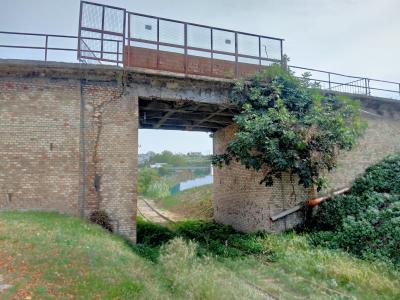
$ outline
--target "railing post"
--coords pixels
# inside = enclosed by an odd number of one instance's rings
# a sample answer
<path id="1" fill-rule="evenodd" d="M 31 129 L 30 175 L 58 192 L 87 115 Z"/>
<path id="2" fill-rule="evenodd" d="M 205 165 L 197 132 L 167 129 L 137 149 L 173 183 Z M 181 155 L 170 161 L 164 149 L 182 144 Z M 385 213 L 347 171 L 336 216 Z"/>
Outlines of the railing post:
<path id="1" fill-rule="evenodd" d="M 127 46 L 127 57 L 128 58 L 124 57 L 124 67 L 125 65 L 125 60 L 128 68 L 129 67 L 131 66 L 131 48 L 130 44 L 131 40 L 131 14 L 129 13 L 127 14 L 128 18 L 128 38 L 127 36 L 128 41 Z"/>
<path id="2" fill-rule="evenodd" d="M 236 31 L 235 34 L 235 75 L 236 73 L 235 77 L 237 78 L 239 77 L 238 60 L 238 35 Z"/>
<path id="3" fill-rule="evenodd" d="M 48 35 L 46 35 L 45 38 L 45 62 L 47 62 L 47 58 L 48 52 L 47 54 L 48 48 Z"/>
<path id="4" fill-rule="evenodd" d="M 119 41 L 117 41 L 117 66 L 119 66 Z"/>
<path id="5" fill-rule="evenodd" d="M 213 44 L 213 28 L 209 29 L 211 30 L 211 76 L 215 75 L 214 74 L 214 58 L 213 47 L 214 49 Z"/>
<path id="6" fill-rule="evenodd" d="M 80 5 L 79 22 L 78 37 L 77 54 L 77 58 L 79 62 L 81 58 L 81 31 L 82 17 L 83 3 L 81 0 Z"/>
<path id="7" fill-rule="evenodd" d="M 262 65 L 261 52 L 261 38 L 259 35 L 258 39 L 259 45 L 259 71 L 263 70 L 262 69 Z"/>
<path id="8" fill-rule="evenodd" d="M 368 86 L 367 82 L 368 82 L 367 78 L 364 78 L 365 84 L 365 94 L 368 95 Z"/>
<path id="9" fill-rule="evenodd" d="M 187 23 L 185 23 L 184 26 L 184 56 L 185 54 L 184 62 L 185 64 L 184 69 L 186 76 L 188 72 L 188 58 L 187 41 Z"/>
<path id="10" fill-rule="evenodd" d="M 329 71 L 328 73 L 328 78 L 329 90 L 331 90 L 331 75 Z"/>
<path id="11" fill-rule="evenodd" d="M 101 35 L 101 59 L 103 59 L 104 45 L 104 30 L 105 14 L 105 8 L 103 5 L 102 10 L 102 25 L 101 32 L 102 30 Z"/>
<path id="12" fill-rule="evenodd" d="M 128 52 L 128 58 L 125 58 L 126 62 L 127 60 L 128 67 L 130 67 L 132 66 L 131 57 L 131 50 L 132 52 L 131 45 L 131 16 L 132 16 L 129 12 L 128 17 Z"/>
<path id="13" fill-rule="evenodd" d="M 125 49 L 126 29 L 126 20 L 127 16 L 129 17 L 128 11 L 127 13 L 125 9 L 124 11 L 123 28 L 123 35 L 121 44 L 122 48 L 121 53 L 121 57 L 122 67 L 124 67 L 125 55 Z M 118 44 L 119 46 L 119 41 Z"/>
<path id="14" fill-rule="evenodd" d="M 160 20 L 161 19 L 157 18 L 157 57 L 156 68 L 159 69 L 159 53 L 160 49 L 159 51 L 160 35 Z"/>

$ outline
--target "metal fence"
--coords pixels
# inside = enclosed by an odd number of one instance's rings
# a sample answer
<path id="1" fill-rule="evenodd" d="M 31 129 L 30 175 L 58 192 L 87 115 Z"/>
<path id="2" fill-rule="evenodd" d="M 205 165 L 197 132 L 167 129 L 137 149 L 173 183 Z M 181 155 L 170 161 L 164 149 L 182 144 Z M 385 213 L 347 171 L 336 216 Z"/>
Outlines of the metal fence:
<path id="1" fill-rule="evenodd" d="M 283 58 L 283 39 L 246 33 L 163 18 L 135 13 L 127 12 L 128 24 L 126 63 L 127 65 L 147 67 L 172 71 L 180 71 L 184 73 L 223 77 L 239 77 L 247 73 L 256 71 L 273 63 L 281 63 Z M 155 58 L 151 61 L 141 57 L 141 55 Z M 146 52 L 140 49 L 147 49 Z"/>
<path id="2" fill-rule="evenodd" d="M 79 36 L 32 33 L 28 33 L 4 31 L 0 31 L 0 58 L 7 59 L 31 59 L 47 61 L 72 62 L 99 63 L 98 64 L 110 62 L 117 65 L 122 64 L 122 46 L 120 51 L 100 51 L 92 46 L 93 43 L 99 43 L 101 40 L 114 43 L 118 41 L 112 39 L 102 39 L 94 37 L 85 37 L 80 40 L 80 50 L 76 46 L 79 40 Z M 107 54 L 114 55 L 120 60 L 109 60 L 103 56 Z M 79 52 L 83 55 L 78 56 Z"/>
<path id="3" fill-rule="evenodd" d="M 283 39 L 258 35 L 174 20 L 131 12 L 121 8 L 84 1 L 80 5 L 79 28 L 78 58 L 88 59 L 118 64 L 122 63 L 126 66 L 147 68 L 192 74 L 221 77 L 236 78 L 256 71 L 273 63 L 282 63 L 283 53 Z"/>
<path id="4" fill-rule="evenodd" d="M 123 63 L 123 53 L 125 42 L 125 30 L 126 10 L 122 8 L 82 1 L 80 5 L 79 25 L 78 36 L 78 59 L 85 59 L 97 61 L 105 63 L 110 63 L 119 65 Z"/>
<path id="5" fill-rule="evenodd" d="M 63 52 L 69 53 L 73 53 L 76 62 L 76 56 L 77 50 L 76 46 L 77 36 L 28 33 L 4 31 L 0 31 L 0 48 L 2 48 L 1 54 L 1 58 L 30 59 L 45 60 L 43 61 L 54 60 L 53 55 L 55 52 L 59 53 Z M 60 45 L 61 38 L 63 40 Z"/>
<path id="6" fill-rule="evenodd" d="M 296 66 L 289 66 L 290 71 L 292 71 L 295 76 L 301 78 L 304 74 L 309 79 L 311 83 L 315 83 L 317 87 L 326 90 L 343 93 L 366 95 L 400 100 L 400 82 L 396 82 L 348 75 L 338 73 L 315 69 Z"/>

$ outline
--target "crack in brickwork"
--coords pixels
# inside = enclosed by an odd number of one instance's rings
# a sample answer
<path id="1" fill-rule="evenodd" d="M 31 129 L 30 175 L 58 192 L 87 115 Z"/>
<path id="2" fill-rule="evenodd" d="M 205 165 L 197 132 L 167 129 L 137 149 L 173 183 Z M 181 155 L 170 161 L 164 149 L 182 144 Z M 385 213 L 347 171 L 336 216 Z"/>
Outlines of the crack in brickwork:
<path id="1" fill-rule="evenodd" d="M 137 111 L 138 107 L 137 98 L 126 92 L 125 84 L 122 76 L 116 76 L 113 81 L 86 81 L 82 88 L 82 96 L 84 100 L 85 120 L 81 120 L 81 79 L 59 79 L 36 76 L 10 76 L 0 79 L 0 101 L 2 109 L 0 111 L 0 154 L 2 158 L 0 162 L 0 210 L 16 209 L 21 210 L 39 210 L 56 211 L 81 216 L 80 189 L 84 187 L 84 216 L 96 209 L 105 209 L 114 221 L 114 228 L 134 241 L 135 237 L 136 195 L 136 175 L 138 116 Z M 96 175 L 101 177 L 98 191 L 94 191 L 93 182 Z M 80 179 L 83 163 L 86 170 L 84 178 Z M 81 141 L 81 129 L 84 133 L 85 141 Z M 85 144 L 83 148 L 81 142 Z"/>

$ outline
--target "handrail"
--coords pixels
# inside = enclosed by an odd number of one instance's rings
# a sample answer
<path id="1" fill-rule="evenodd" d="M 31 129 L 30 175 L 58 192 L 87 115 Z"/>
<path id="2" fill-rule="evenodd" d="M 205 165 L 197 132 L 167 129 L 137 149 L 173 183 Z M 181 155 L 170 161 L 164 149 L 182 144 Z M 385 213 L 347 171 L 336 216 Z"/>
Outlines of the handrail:
<path id="1" fill-rule="evenodd" d="M 22 32 L 0 31 L 0 35 L 15 35 L 26 36 L 43 37 L 44 40 L 41 46 L 14 44 L 0 44 L 0 48 L 25 49 L 40 50 L 44 50 L 44 61 L 48 61 L 48 55 L 49 51 L 62 51 L 73 52 L 78 53 L 79 50 L 75 47 L 74 48 L 60 47 L 55 47 L 49 46 L 49 38 L 55 38 L 74 39 L 78 41 L 80 39 L 76 36 L 70 35 L 61 35 L 40 33 Z M 123 41 L 114 39 L 106 38 L 85 37 L 81 37 L 80 41 L 86 45 L 87 49 L 80 50 L 83 52 L 88 52 L 92 53 L 93 57 L 83 56 L 80 58 L 87 59 L 99 62 L 103 61 L 117 64 L 118 65 L 124 61 L 118 59 L 116 60 L 104 58 L 99 58 L 95 55 L 96 53 L 112 55 L 123 56 L 123 52 L 118 51 L 108 51 L 104 50 L 100 51 L 91 49 L 85 40 L 100 41 L 112 42 L 123 43 Z"/>
<path id="2" fill-rule="evenodd" d="M 60 37 L 69 38 L 76 38 L 76 36 L 68 35 L 61 35 L 36 33 L 20 32 L 4 31 L 0 31 L 0 34 L 4 34 L 21 35 L 39 36 Z"/>
<path id="3" fill-rule="evenodd" d="M 292 72 L 298 70 L 316 72 L 323 75 L 316 77 L 311 73 L 311 77 L 307 77 L 308 79 L 313 81 L 317 83 L 323 83 L 328 85 L 320 88 L 332 91 L 337 92 L 341 92 L 336 89 L 341 89 L 342 92 L 347 92 L 355 94 L 359 94 L 371 96 L 383 96 L 375 93 L 381 92 L 390 93 L 391 98 L 395 99 L 400 100 L 400 82 L 391 81 L 364 77 L 360 77 L 333 72 L 319 69 L 302 67 L 298 66 L 290 65 L 288 67 Z M 339 78 L 346 79 L 356 79 L 351 81 L 338 82 Z M 333 81 L 330 77 L 335 76 L 336 81 Z M 303 78 L 297 74 L 295 76 L 299 78 Z M 350 90 L 342 91 L 347 88 L 350 88 Z M 388 98 L 389 95 L 385 95 L 384 97 Z M 326 76 L 325 79 L 320 78 Z M 386 85 L 387 88 L 382 87 Z"/>
<path id="4" fill-rule="evenodd" d="M 362 77 L 363 76 L 357 76 L 344 74 L 328 71 L 319 69 L 303 67 L 291 65 L 288 65 L 289 68 L 301 69 L 302 70 L 308 71 L 312 71 L 324 73 L 328 74 L 335 75 L 352 78 L 367 79 L 369 79 L 373 81 L 388 83 L 396 84 L 400 84 L 400 82 L 396 82 L 378 79 Z"/>
<path id="5" fill-rule="evenodd" d="M 77 39 L 78 37 L 79 36 L 67 35 L 63 35 L 49 34 L 39 33 L 21 32 L 1 31 L 0 30 L 0 34 L 18 35 L 37 36 L 46 37 L 65 38 Z M 83 37 L 81 38 L 92 40 L 115 41 L 113 42 L 123 42 L 120 40 L 113 39 L 107 38 L 102 38 L 104 39 L 99 38 L 89 37 Z"/>
<path id="6" fill-rule="evenodd" d="M 335 86 L 331 87 L 331 89 L 337 88 L 343 86 L 348 85 L 352 85 L 354 83 L 359 82 L 364 80 L 364 78 L 358 78 L 358 79 L 345 83 L 341 83 Z M 333 83 L 332 81 L 331 83 Z"/>

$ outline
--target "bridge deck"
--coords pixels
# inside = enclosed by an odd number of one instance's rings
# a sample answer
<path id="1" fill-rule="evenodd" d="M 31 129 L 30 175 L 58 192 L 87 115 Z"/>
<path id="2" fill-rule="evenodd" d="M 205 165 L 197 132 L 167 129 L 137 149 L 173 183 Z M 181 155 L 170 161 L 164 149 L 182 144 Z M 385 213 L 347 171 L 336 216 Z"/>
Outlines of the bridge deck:
<path id="1" fill-rule="evenodd" d="M 139 104 L 139 123 L 141 129 L 160 129 L 183 130 L 213 132 L 232 123 L 232 119 L 237 110 L 229 101 L 229 89 L 234 81 L 227 79 L 194 75 L 187 75 L 171 72 L 139 68 L 132 68 L 126 69 L 115 66 L 72 63 L 63 63 L 21 60 L 6 60 L 0 59 L 0 78 L 12 75 L 23 77 L 34 77 L 49 76 L 53 78 L 65 78 L 84 79 L 88 81 L 105 81 L 118 83 L 124 77 L 126 81 L 126 89 L 132 93 L 137 93 Z M 361 100 L 364 107 L 376 110 L 377 106 L 384 104 L 398 106 L 399 101 L 393 99 L 353 93 L 347 93 L 325 90 L 323 92 L 342 94 Z"/>
<path id="2" fill-rule="evenodd" d="M 107 82 L 117 85 L 124 79 L 124 87 L 128 93 L 137 95 L 139 103 L 139 126 L 143 129 L 158 129 L 181 130 L 213 132 L 232 123 L 232 118 L 237 109 L 229 103 L 228 94 L 233 81 L 220 78 L 192 75 L 184 76 L 175 73 L 138 68 L 125 69 L 114 66 L 71 63 L 62 63 L 21 60 L 0 60 L 0 80 L 12 76 L 19 78 L 34 78 L 49 77 L 55 79 L 63 79 L 67 78 L 79 80 L 83 79 L 88 82 Z"/>

